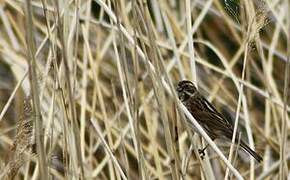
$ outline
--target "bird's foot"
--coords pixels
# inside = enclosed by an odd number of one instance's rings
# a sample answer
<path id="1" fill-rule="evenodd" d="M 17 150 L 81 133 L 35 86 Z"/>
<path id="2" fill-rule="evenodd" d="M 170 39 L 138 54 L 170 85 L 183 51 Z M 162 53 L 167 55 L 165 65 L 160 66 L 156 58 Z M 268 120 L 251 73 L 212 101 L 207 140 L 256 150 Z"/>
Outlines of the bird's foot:
<path id="1" fill-rule="evenodd" d="M 203 161 L 205 154 L 205 149 L 198 149 L 198 153 L 200 154 L 200 157 Z"/>

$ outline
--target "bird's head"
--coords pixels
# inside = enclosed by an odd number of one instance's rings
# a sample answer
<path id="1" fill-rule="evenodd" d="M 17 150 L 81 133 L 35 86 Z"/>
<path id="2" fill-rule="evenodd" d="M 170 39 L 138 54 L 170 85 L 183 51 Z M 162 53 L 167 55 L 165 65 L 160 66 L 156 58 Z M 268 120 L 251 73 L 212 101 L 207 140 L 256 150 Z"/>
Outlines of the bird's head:
<path id="1" fill-rule="evenodd" d="M 187 80 L 182 80 L 184 81 L 180 81 L 177 86 L 176 89 L 179 99 L 183 102 L 185 101 L 196 94 L 197 92 L 197 90 L 195 86 L 192 82 Z"/>

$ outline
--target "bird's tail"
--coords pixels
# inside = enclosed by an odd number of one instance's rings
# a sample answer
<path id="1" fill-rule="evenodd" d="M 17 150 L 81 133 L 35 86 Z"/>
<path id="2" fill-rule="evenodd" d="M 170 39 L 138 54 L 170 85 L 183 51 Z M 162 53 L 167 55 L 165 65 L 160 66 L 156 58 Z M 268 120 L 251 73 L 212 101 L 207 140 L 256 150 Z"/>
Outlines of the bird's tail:
<path id="1" fill-rule="evenodd" d="M 240 141 L 240 144 L 243 149 L 251 155 L 260 163 L 263 159 L 262 157 L 253 150 L 245 143 L 242 141 Z"/>

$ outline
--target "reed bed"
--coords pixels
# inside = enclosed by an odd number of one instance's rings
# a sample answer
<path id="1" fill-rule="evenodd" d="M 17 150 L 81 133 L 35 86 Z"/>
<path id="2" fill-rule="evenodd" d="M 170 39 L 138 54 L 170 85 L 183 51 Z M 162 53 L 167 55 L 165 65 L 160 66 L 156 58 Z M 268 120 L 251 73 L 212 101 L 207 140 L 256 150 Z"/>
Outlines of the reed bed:
<path id="1" fill-rule="evenodd" d="M 290 10 L 289 1 L 245 0 L 165 0 L 161 1 L 147 0 L 20 0 L 1 0 L 0 5 L 0 95 L 0 179 L 134 179 L 280 179 L 287 179 L 290 156 L 289 140 L 290 124 L 289 118 L 290 106 L 289 94 L 290 40 Z M 198 131 L 203 131 L 177 98 L 175 88 L 178 82 L 186 78 L 194 82 L 202 93 L 228 120 L 237 125 L 239 136 L 263 157 L 263 161 L 259 163 L 231 143 L 220 141 L 212 142 L 208 136 L 201 132 L 201 136 L 188 125 L 187 121 L 192 121 Z M 211 144 L 203 160 L 197 150 L 204 147 L 207 143 Z"/>

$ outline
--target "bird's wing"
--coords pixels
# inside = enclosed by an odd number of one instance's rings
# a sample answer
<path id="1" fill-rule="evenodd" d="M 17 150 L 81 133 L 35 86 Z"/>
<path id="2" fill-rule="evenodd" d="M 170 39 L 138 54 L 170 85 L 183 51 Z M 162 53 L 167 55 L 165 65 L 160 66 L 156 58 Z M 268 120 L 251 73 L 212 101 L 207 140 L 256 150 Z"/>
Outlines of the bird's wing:
<path id="1" fill-rule="evenodd" d="M 204 108 L 204 112 L 208 112 L 208 113 L 212 114 L 222 121 L 222 123 L 227 124 L 227 126 L 232 126 L 230 122 L 220 113 L 216 110 L 216 109 L 206 98 L 202 97 L 201 96 L 202 100 L 201 102 L 203 102 L 204 106 L 208 107 L 205 110 Z"/>
<path id="2" fill-rule="evenodd" d="M 230 131 L 232 132 L 232 128 L 231 124 L 229 124 L 227 120 L 220 116 L 216 113 L 207 112 L 203 111 L 197 111 L 193 113 L 194 118 L 202 125 L 206 125 L 209 129 L 215 130 Z"/>

